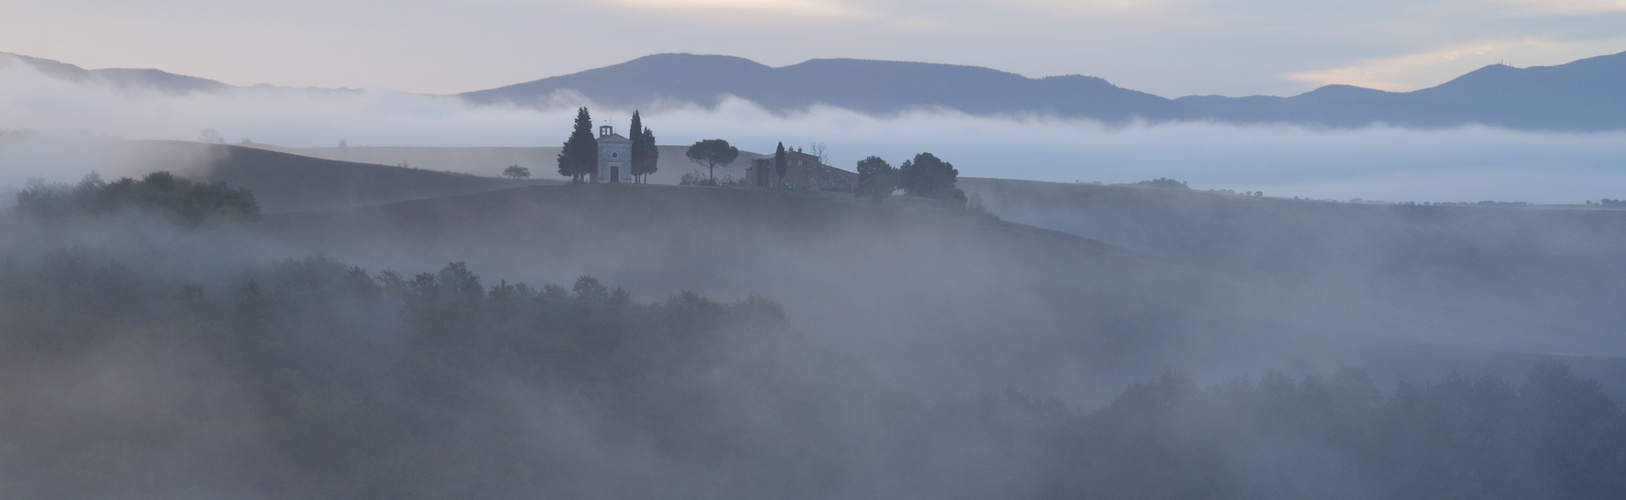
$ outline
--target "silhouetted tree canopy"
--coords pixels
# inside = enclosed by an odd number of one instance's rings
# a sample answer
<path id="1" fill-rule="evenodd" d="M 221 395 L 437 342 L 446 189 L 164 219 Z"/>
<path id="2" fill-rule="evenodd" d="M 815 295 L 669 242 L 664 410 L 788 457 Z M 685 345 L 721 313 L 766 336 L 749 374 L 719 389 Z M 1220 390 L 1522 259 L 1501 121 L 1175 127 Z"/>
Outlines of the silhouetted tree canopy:
<path id="1" fill-rule="evenodd" d="M 874 155 L 858 162 L 856 168 L 858 176 L 856 196 L 870 196 L 875 203 L 879 203 L 885 198 L 889 196 L 897 189 L 898 181 L 898 171 L 884 160 Z"/>
<path id="2" fill-rule="evenodd" d="M 587 107 L 583 107 L 578 110 L 578 114 L 574 122 L 573 132 L 564 144 L 558 158 L 558 171 L 560 175 L 570 177 L 573 182 L 582 182 L 584 178 L 595 173 L 598 165 L 598 146 L 592 130 L 593 124 Z"/>
<path id="3" fill-rule="evenodd" d="M 639 183 L 647 183 L 647 176 L 654 173 L 658 170 L 658 162 L 659 152 L 653 132 L 642 124 L 638 111 L 635 110 L 630 127 L 631 133 L 631 173 Z"/>
<path id="4" fill-rule="evenodd" d="M 128 178 L 109 183 L 93 172 L 73 186 L 36 182 L 16 195 L 17 209 L 24 213 L 44 217 L 105 214 L 125 210 L 149 211 L 174 216 L 187 223 L 195 225 L 210 217 L 250 219 L 259 216 L 259 209 L 253 194 L 247 189 L 233 189 L 223 182 L 197 183 L 161 171 L 148 174 L 139 181 Z"/>
<path id="5" fill-rule="evenodd" d="M 505 176 L 514 179 L 520 179 L 529 178 L 531 174 L 528 168 L 517 165 L 510 165 L 504 169 L 503 174 Z"/>
<path id="6" fill-rule="evenodd" d="M 699 140 L 688 148 L 686 155 L 691 161 L 708 166 L 708 177 L 711 183 L 715 185 L 714 167 L 719 164 L 727 164 L 733 162 L 738 156 L 739 152 L 738 148 L 732 146 L 725 140 L 721 139 Z"/>
<path id="7" fill-rule="evenodd" d="M 773 159 L 773 166 L 775 174 L 779 179 L 783 179 L 788 169 L 788 162 L 787 153 L 781 141 L 776 146 L 776 148 Z"/>
<path id="8" fill-rule="evenodd" d="M 1169 178 L 1158 178 L 1150 180 L 1137 182 L 1131 185 L 1135 186 L 1157 188 L 1165 189 L 1186 190 L 1189 188 L 1186 182 L 1176 180 Z"/>
<path id="9" fill-rule="evenodd" d="M 898 187 L 911 195 L 933 198 L 951 198 L 955 196 L 958 171 L 950 164 L 939 159 L 930 153 L 919 153 L 911 160 L 906 161 L 898 168 L 899 174 Z M 963 192 L 959 195 L 963 201 Z"/>

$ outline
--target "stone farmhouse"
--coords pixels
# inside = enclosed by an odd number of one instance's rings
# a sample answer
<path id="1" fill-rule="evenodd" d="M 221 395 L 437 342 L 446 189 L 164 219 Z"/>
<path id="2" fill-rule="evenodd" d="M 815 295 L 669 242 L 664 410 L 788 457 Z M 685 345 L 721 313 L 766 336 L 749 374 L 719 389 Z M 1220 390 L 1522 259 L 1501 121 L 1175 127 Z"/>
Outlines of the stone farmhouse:
<path id="1" fill-rule="evenodd" d="M 613 127 L 608 125 L 599 126 L 599 135 L 597 139 L 598 153 L 598 165 L 597 170 L 593 176 L 591 182 L 596 183 L 630 183 L 634 181 L 631 172 L 631 157 L 632 143 L 630 139 L 613 132 Z"/>
<path id="2" fill-rule="evenodd" d="M 786 151 L 787 165 L 783 177 L 778 176 L 773 164 L 774 158 L 772 154 L 753 159 L 750 166 L 746 170 L 746 181 L 750 184 L 763 187 L 816 191 L 856 191 L 858 177 L 857 173 L 822 164 L 817 156 L 802 152 L 799 148 Z"/>

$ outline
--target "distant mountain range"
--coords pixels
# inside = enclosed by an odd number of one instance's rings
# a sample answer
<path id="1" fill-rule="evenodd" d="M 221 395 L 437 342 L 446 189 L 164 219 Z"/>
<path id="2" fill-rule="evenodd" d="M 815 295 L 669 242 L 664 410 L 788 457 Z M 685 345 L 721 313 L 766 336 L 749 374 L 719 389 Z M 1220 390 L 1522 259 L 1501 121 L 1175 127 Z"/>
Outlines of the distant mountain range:
<path id="1" fill-rule="evenodd" d="M 0 52 L 0 70 L 14 64 L 31 67 L 42 74 L 56 79 L 79 83 L 105 84 L 121 88 L 146 88 L 170 93 L 215 92 L 230 89 L 231 85 L 212 80 L 170 73 L 155 69 L 109 69 L 87 70 L 77 66 L 52 60 Z"/>
<path id="2" fill-rule="evenodd" d="M 1391 92 L 1334 84 L 1292 97 L 1254 96 L 1247 97 L 1191 96 L 1171 99 L 1115 86 L 1100 78 L 1076 75 L 1035 78 L 980 67 L 848 59 L 817 59 L 777 69 L 742 58 L 716 55 L 660 54 L 602 68 L 486 90 L 457 94 L 471 103 L 552 106 L 560 93 L 577 93 L 599 105 L 620 108 L 647 108 L 673 103 L 715 107 L 727 94 L 754 102 L 776 113 L 792 112 L 821 104 L 883 117 L 914 109 L 946 109 L 979 116 L 1046 116 L 1097 120 L 1112 124 L 1134 122 L 1205 121 L 1252 124 L 1277 123 L 1332 127 L 1357 127 L 1378 123 L 1430 129 L 1475 124 L 1525 130 L 1591 131 L 1626 130 L 1626 53 L 1589 58 L 1557 66 L 1521 68 L 1490 65 L 1435 87 L 1409 92 Z M 150 69 L 87 70 L 55 61 L 0 53 L 0 67 L 17 60 L 51 76 L 77 82 L 98 81 L 124 87 L 147 87 L 176 93 L 221 91 L 232 85 Z"/>
<path id="3" fill-rule="evenodd" d="M 646 107 L 659 102 L 685 102 L 714 107 L 724 94 L 737 96 L 778 112 L 798 110 L 821 104 L 872 114 L 886 115 L 919 108 L 945 108 L 976 115 L 1037 112 L 1118 122 L 1140 117 L 1157 121 L 1188 117 L 1182 105 L 1154 95 L 1117 87 L 1099 78 L 1074 75 L 1034 79 L 986 68 L 937 64 L 841 59 L 818 59 L 776 69 L 743 58 L 712 55 L 666 54 L 644 57 L 618 65 L 461 95 L 475 103 L 545 104 L 556 91 L 575 90 L 596 103 L 621 108 Z"/>
<path id="4" fill-rule="evenodd" d="M 27 66 L 46 76 L 65 81 L 82 84 L 100 84 L 127 90 L 141 89 L 181 95 L 193 93 L 214 93 L 237 89 L 246 89 L 325 93 L 348 93 L 361 91 L 350 89 L 316 88 L 295 88 L 261 84 L 248 87 L 236 86 L 210 79 L 176 74 L 156 69 L 113 68 L 88 70 L 75 65 L 51 60 L 15 54 L 0 52 L 0 71 L 12 65 Z"/>

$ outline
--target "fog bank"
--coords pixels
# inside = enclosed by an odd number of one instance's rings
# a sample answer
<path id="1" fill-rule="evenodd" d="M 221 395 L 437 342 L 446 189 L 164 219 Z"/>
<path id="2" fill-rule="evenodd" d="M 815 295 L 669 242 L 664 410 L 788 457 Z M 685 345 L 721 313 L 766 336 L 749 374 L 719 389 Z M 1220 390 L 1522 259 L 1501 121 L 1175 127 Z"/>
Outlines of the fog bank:
<path id="1" fill-rule="evenodd" d="M 1626 153 L 1626 133 L 1565 134 L 1521 132 L 1481 127 L 1421 130 L 1378 126 L 1351 130 L 1321 130 L 1290 126 L 1244 126 L 1196 123 L 1110 127 L 1098 123 L 1031 116 L 990 119 L 939 110 L 920 110 L 889 117 L 873 117 L 846 110 L 820 107 L 779 116 L 748 102 L 730 98 L 714 110 L 671 104 L 641 111 L 662 144 L 684 144 L 719 136 L 744 149 L 765 152 L 781 141 L 792 147 L 826 143 L 831 164 L 847 168 L 866 156 L 878 155 L 896 164 L 926 150 L 953 163 L 964 176 L 1037 180 L 1124 183 L 1165 176 L 1188 182 L 1194 188 L 1265 192 L 1268 196 L 1432 202 L 1493 200 L 1580 204 L 1587 200 L 1626 197 L 1626 175 L 1618 168 Z M 591 106 L 597 123 L 625 128 L 631 111 L 598 108 L 577 95 L 559 94 L 554 108 L 469 107 L 456 98 L 374 91 L 330 91 L 254 88 L 185 96 L 61 82 L 16 65 L 0 70 L 0 129 L 27 129 L 46 136 L 140 139 L 196 140 L 203 129 L 217 129 L 228 143 L 246 141 L 296 147 L 333 146 L 343 141 L 352 146 L 558 146 L 568 134 L 576 105 Z M 92 168 L 24 160 L 9 152 L 0 156 L 0 186 L 18 185 L 24 177 L 39 175 L 65 182 Z M 490 165 L 469 165 L 463 171 L 491 176 Z"/>

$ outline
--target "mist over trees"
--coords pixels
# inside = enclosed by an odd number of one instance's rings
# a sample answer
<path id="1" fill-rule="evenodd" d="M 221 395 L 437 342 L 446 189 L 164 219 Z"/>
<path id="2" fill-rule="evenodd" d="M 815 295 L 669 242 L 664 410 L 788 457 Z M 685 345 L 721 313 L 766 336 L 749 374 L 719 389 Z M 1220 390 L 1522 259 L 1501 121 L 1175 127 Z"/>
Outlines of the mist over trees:
<path id="1" fill-rule="evenodd" d="M 246 189 L 234 189 L 222 182 L 198 183 L 161 171 L 146 175 L 139 181 L 124 177 L 109 184 L 93 171 L 74 186 L 36 182 L 16 194 L 17 210 L 30 215 L 50 218 L 109 214 L 127 210 L 152 211 L 175 217 L 189 224 L 196 225 L 211 217 L 251 219 L 259 215 L 259 208 L 253 194 Z"/>
<path id="2" fill-rule="evenodd" d="M 1234 330 L 1219 299 L 1240 293 L 1293 314 L 1318 313 L 1262 288 L 1225 286 L 1248 275 L 1170 262 L 1086 239 L 942 211 L 749 189 L 514 189 L 339 210 L 271 214 L 254 224 L 206 224 L 254 218 L 248 190 L 155 174 L 106 184 L 93 175 L 77 186 L 35 184 L 24 207 L 0 212 L 0 399 L 0 440 L 5 456 L 28 458 L 9 468 L 4 491 L 19 497 L 118 498 L 1238 498 L 1616 498 L 1626 494 L 1626 417 L 1601 384 L 1557 363 L 1509 363 L 1463 375 L 1394 377 L 1361 369 L 1250 372 L 1250 361 L 1221 361 L 1229 382 L 1188 375 L 1193 365 L 1277 341 L 1295 349 L 1314 344 L 1317 325 L 1259 320 L 1257 308 Z M 983 358 L 947 349 L 954 369 L 981 376 L 999 355 L 1036 367 L 1000 374 L 1008 390 L 942 389 L 970 378 L 911 387 L 877 368 L 892 360 L 828 341 L 832 330 L 804 329 L 835 317 L 857 337 L 891 337 L 915 352 L 956 341 L 995 354 Z M 1107 400 L 1069 401 L 1046 394 L 1102 370 L 1040 389 L 1020 376 L 1053 379 L 1054 361 L 1171 370 L 1124 385 Z M 1509 259 L 1478 240 L 1446 240 L 1433 246 L 1481 255 L 1487 279 L 1507 279 Z M 1281 204 L 1181 189 L 1094 186 L 1145 203 L 1166 196 Z M 791 283 L 767 298 L 716 283 L 760 274 Z M 1452 284 L 1453 260 L 1441 258 L 1422 279 Z M 449 263 L 404 248 L 430 246 L 473 257 Z M 895 168 L 872 156 L 858 165 L 876 181 Z M 922 310 L 943 317 L 928 324 L 894 320 Z M 829 291 L 857 299 L 839 303 L 795 288 Z M 1192 350 L 1191 357 L 1158 357 L 1170 343 Z M 707 290 L 648 293 L 652 283 Z M 612 262 L 589 274 L 570 259 Z M 1419 219 L 1436 207 L 1393 207 Z M 1329 309 L 1388 312 L 1338 301 Z M 1084 213 L 1101 221 L 1109 212 L 1103 201 Z M 489 256 L 518 249 L 517 266 Z M 955 329 L 987 311 L 997 314 L 969 329 Z M 1246 328 L 1272 331 L 1232 345 Z M 1244 213 L 1233 206 L 1203 205 L 1204 212 Z M 1600 229 L 1616 228 L 1615 218 L 1587 218 Z M 219 186 L 213 196 L 189 194 L 197 186 Z M 613 232 L 594 229 L 602 220 L 619 220 Z M 535 279 L 538 267 L 567 277 Z M 739 252 L 701 262 L 721 247 Z M 1554 333 L 1530 322 L 1532 336 Z"/>
<path id="3" fill-rule="evenodd" d="M 1522 384 L 1491 376 L 1402 385 L 1386 394 L 1361 370 L 1297 377 L 1274 373 L 1204 388 L 1176 370 L 1134 383 L 1103 408 L 1081 410 L 1014 390 L 936 401 L 878 384 L 859 362 L 808 344 L 775 302 L 757 296 L 724 303 L 687 292 L 649 303 L 591 277 L 541 287 L 484 278 L 460 262 L 412 275 L 367 270 L 318 256 L 236 270 L 218 287 L 169 280 L 84 250 L 60 250 L 0 267 L 0 372 L 6 379 L 0 438 L 32 460 L 31 474 L 7 485 L 15 492 L 155 497 L 186 491 L 301 498 L 532 498 L 540 496 L 851 498 L 1384 498 L 1614 498 L 1626 493 L 1626 418 L 1613 400 L 1560 364 L 1538 365 Z M 99 413 L 49 395 L 50 378 L 30 377 L 110 359 L 127 359 L 106 369 L 129 380 L 128 396 Z M 152 414 L 138 406 L 175 388 L 188 392 L 191 411 Z M 170 360 L 153 366 L 128 364 L 131 353 Z M 106 441 L 29 438 L 37 436 L 118 436 Z M 195 428 L 209 428 L 224 439 L 191 434 Z M 215 480 L 198 483 L 200 469 Z"/>

